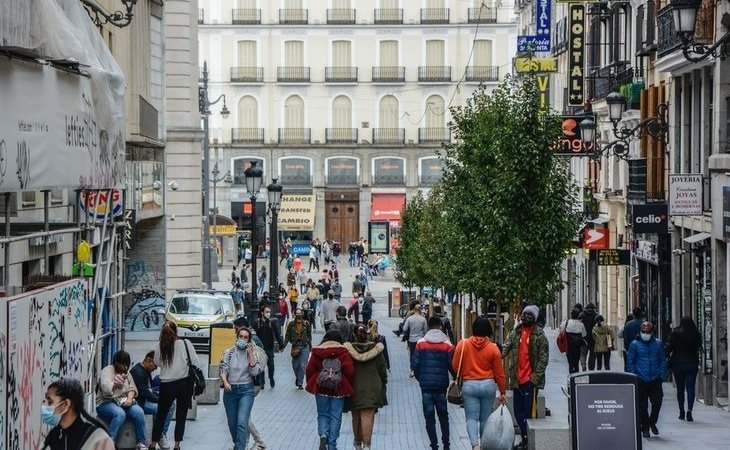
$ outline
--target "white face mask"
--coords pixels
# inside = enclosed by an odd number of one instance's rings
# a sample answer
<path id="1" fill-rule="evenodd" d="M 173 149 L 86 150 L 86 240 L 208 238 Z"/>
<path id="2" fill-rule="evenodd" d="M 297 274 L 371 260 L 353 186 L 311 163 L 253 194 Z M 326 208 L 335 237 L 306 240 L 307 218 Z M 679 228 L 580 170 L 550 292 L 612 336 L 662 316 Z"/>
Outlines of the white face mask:
<path id="1" fill-rule="evenodd" d="M 653 336 L 651 333 L 647 333 L 641 332 L 640 335 L 642 340 L 646 342 L 648 342 L 651 338 Z"/>

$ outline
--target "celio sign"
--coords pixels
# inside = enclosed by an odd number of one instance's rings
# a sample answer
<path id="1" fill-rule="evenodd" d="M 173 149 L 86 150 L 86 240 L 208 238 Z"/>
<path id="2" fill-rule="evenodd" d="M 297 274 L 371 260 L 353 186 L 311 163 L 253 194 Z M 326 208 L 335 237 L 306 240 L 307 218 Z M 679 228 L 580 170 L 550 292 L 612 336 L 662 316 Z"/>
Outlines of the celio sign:
<path id="1" fill-rule="evenodd" d="M 634 205 L 632 211 L 633 219 L 632 224 L 634 233 L 663 234 L 668 233 L 668 206 L 665 202 L 656 204 Z"/>

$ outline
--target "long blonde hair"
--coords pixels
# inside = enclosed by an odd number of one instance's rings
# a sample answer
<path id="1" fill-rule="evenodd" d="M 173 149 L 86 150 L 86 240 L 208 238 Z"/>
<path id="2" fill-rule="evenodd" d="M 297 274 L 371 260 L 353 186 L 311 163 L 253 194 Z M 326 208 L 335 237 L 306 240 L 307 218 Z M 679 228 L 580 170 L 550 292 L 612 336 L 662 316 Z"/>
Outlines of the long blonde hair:
<path id="1" fill-rule="evenodd" d="M 376 340 L 379 336 L 378 326 L 378 322 L 374 319 L 370 319 L 368 323 L 370 337 L 374 340 Z"/>

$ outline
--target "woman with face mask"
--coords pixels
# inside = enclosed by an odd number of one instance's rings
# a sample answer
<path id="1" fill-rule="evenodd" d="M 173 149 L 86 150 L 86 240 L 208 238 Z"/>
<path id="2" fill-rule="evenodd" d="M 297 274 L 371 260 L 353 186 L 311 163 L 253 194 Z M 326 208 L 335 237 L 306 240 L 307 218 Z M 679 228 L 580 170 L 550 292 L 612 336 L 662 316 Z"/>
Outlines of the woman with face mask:
<path id="1" fill-rule="evenodd" d="M 257 359 L 254 350 L 254 345 L 251 339 L 251 331 L 246 327 L 237 328 L 235 345 L 224 352 L 219 367 L 219 375 L 224 388 L 223 402 L 228 422 L 229 429 L 234 445 L 234 450 L 245 450 L 249 434 L 249 421 L 256 393 L 254 385 L 254 378 L 263 372 L 262 366 Z"/>
<path id="2" fill-rule="evenodd" d="M 305 369 L 309 356 L 309 352 L 311 348 L 312 325 L 306 320 L 304 312 L 301 308 L 297 308 L 295 312 L 295 319 L 288 324 L 285 335 L 284 348 L 291 342 L 292 346 L 291 351 L 292 365 L 295 375 L 295 382 L 297 389 L 303 389 Z"/>
<path id="3" fill-rule="evenodd" d="M 48 387 L 41 410 L 42 421 L 47 425 L 53 427 L 46 437 L 42 450 L 114 450 L 115 446 L 104 426 L 84 409 L 85 394 L 80 381 L 70 378 L 65 378 L 54 382 Z"/>
<path id="4" fill-rule="evenodd" d="M 120 350 L 114 354 L 112 364 L 108 365 L 101 371 L 97 388 L 96 411 L 98 416 L 109 423 L 109 433 L 112 439 L 116 440 L 119 432 L 125 421 L 129 420 L 134 423 L 138 450 L 146 450 L 145 424 L 144 411 L 137 403 L 135 399 L 138 393 L 133 378 L 129 373 L 130 362 L 130 356 L 126 351 Z"/>

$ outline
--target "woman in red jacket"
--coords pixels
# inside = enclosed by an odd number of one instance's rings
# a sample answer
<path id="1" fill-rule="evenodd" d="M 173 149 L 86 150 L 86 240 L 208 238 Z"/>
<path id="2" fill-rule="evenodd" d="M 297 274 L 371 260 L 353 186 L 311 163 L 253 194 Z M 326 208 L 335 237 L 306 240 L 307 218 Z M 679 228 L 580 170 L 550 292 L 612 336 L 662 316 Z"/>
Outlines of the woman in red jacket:
<path id="1" fill-rule="evenodd" d="M 333 329 L 326 332 L 321 344 L 311 350 L 310 357 L 306 369 L 306 391 L 316 396 L 318 431 L 320 438 L 319 450 L 336 450 L 341 426 L 345 398 L 353 394 L 352 382 L 354 377 L 354 366 L 352 358 L 347 350 L 343 345 L 343 337 L 339 331 Z"/>

